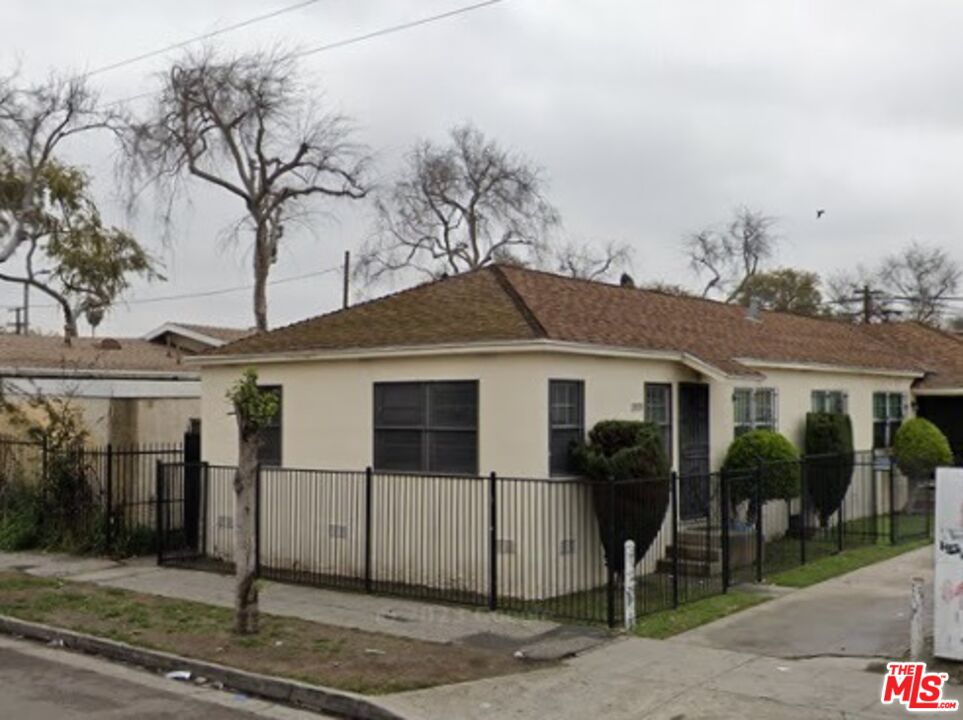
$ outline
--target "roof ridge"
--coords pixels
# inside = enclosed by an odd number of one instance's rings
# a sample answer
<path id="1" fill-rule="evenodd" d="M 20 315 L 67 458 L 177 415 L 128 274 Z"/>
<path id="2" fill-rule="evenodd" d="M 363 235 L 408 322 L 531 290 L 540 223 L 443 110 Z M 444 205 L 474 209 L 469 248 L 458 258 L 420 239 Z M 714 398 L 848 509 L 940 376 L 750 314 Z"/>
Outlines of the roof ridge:
<path id="1" fill-rule="evenodd" d="M 529 326 L 538 337 L 543 338 L 548 337 L 548 332 L 535 313 L 527 303 L 499 264 L 493 264 L 488 267 L 498 283 L 509 297 Z"/>

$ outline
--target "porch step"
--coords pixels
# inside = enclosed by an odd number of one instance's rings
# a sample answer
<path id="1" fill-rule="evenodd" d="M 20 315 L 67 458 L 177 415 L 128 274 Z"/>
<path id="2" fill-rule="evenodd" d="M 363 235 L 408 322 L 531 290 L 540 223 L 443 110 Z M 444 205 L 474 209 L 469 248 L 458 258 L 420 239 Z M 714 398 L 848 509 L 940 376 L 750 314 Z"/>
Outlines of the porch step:
<path id="1" fill-rule="evenodd" d="M 679 574 L 682 576 L 699 577 L 707 577 L 720 574 L 722 565 L 720 561 L 715 561 L 684 560 L 680 558 L 679 563 Z M 656 572 L 658 573 L 671 575 L 674 570 L 674 564 L 672 559 L 668 558 L 658 560 L 656 567 Z"/>

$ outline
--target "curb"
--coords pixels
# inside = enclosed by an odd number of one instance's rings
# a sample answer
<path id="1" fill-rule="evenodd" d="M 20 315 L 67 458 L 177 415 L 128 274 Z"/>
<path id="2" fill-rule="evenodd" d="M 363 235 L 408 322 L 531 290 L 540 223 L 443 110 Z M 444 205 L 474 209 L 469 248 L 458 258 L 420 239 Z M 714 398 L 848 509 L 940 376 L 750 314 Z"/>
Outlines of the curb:
<path id="1" fill-rule="evenodd" d="M 187 658 L 164 652 L 135 647 L 124 643 L 0 615 L 0 633 L 46 642 L 56 642 L 66 648 L 159 671 L 188 670 L 194 675 L 201 676 L 217 681 L 230 688 L 257 697 L 317 712 L 322 712 L 353 720 L 404 720 L 402 717 L 374 703 L 363 696 L 286 679 L 263 675 L 204 661 Z"/>

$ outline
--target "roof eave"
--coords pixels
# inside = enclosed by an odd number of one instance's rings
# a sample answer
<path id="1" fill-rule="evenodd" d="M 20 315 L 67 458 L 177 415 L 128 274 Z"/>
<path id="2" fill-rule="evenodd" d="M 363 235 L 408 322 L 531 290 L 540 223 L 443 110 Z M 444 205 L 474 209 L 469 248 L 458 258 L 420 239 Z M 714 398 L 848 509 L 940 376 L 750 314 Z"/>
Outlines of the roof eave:
<path id="1" fill-rule="evenodd" d="M 774 360 L 759 358 L 741 358 L 735 358 L 739 363 L 751 368 L 762 368 L 808 372 L 826 372 L 852 374 L 911 378 L 916 379 L 924 377 L 925 373 L 922 369 L 896 368 L 880 368 L 852 365 L 840 364 Z"/>

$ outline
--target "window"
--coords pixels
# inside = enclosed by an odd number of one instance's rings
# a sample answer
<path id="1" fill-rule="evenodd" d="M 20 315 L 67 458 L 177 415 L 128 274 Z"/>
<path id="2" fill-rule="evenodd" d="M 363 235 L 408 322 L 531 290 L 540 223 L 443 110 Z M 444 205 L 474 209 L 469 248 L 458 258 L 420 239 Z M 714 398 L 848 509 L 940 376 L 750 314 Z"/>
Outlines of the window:
<path id="1" fill-rule="evenodd" d="M 672 436 L 672 385 L 666 384 L 646 383 L 644 388 L 645 398 L 644 416 L 645 420 L 658 426 L 661 432 L 664 450 L 671 466 L 673 457 Z"/>
<path id="2" fill-rule="evenodd" d="M 834 413 L 843 414 L 848 411 L 848 394 L 842 391 L 813 390 L 811 396 L 812 412 Z"/>
<path id="3" fill-rule="evenodd" d="M 769 388 L 735 389 L 733 396 L 735 433 L 736 437 L 751 431 L 760 429 L 771 430 L 776 430 L 777 424 L 777 406 L 775 389 Z"/>
<path id="4" fill-rule="evenodd" d="M 477 474 L 477 432 L 478 386 L 476 381 L 422 382 L 376 383 L 374 389 L 374 467 L 379 470 L 468 474 Z"/>
<path id="5" fill-rule="evenodd" d="M 549 384 L 549 442 L 550 458 L 549 463 L 551 475 L 570 475 L 576 472 L 570 453 L 572 444 L 582 441 L 584 434 L 584 385 L 583 381 L 551 380 Z"/>
<path id="6" fill-rule="evenodd" d="M 878 448 L 882 449 L 891 447 L 896 433 L 902 422 L 904 414 L 904 397 L 902 393 L 890 393 L 878 392 L 873 394 L 873 441 L 874 449 Z"/>
<path id="7" fill-rule="evenodd" d="M 272 393 L 276 395 L 278 402 L 277 411 L 269 423 L 262 428 L 258 453 L 258 461 L 264 466 L 282 466 L 282 430 L 283 398 L 281 386 L 259 386 L 259 391 Z"/>

